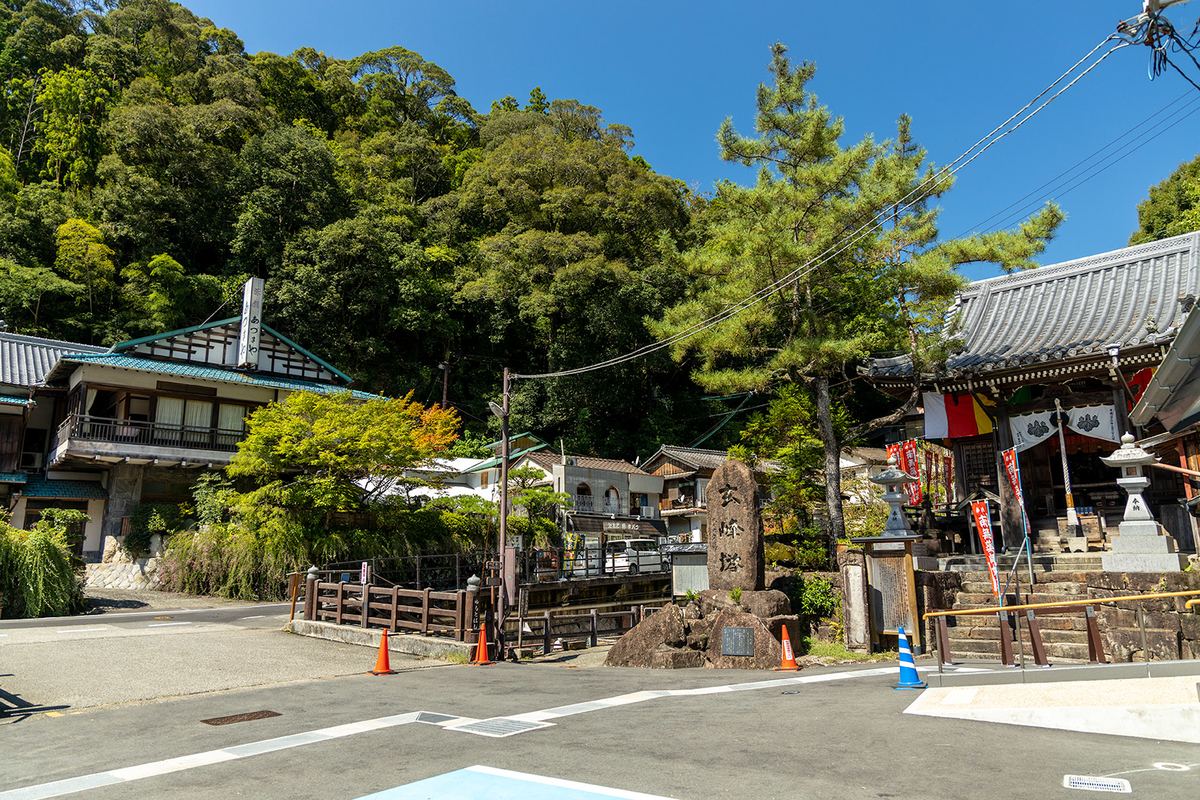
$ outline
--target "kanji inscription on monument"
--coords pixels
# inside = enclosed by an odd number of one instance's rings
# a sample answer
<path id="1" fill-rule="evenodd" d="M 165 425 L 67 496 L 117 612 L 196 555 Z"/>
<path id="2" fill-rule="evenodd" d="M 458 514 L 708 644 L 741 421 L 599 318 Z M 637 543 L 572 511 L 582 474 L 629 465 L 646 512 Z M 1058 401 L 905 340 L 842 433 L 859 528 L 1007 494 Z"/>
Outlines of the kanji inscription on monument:
<path id="1" fill-rule="evenodd" d="M 751 470 L 744 464 L 735 460 L 727 460 L 713 473 L 707 493 L 708 531 L 708 561 L 709 585 L 710 589 L 754 591 L 761 590 L 764 584 L 764 570 L 761 524 L 757 500 L 757 483 Z"/>

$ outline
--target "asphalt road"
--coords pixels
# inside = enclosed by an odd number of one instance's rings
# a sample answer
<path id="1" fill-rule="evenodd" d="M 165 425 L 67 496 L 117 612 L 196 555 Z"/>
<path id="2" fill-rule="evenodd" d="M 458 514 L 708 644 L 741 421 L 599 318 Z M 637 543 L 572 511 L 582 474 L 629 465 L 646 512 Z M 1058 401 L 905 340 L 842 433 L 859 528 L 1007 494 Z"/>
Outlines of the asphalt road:
<path id="1" fill-rule="evenodd" d="M 1064 774 L 1099 776 L 1123 773 L 1138 796 L 1160 798 L 1200 797 L 1200 752 L 1195 746 L 902 714 L 918 693 L 894 691 L 891 669 L 835 667 L 805 670 L 796 686 L 761 684 L 781 677 L 774 673 L 704 670 L 657 671 L 579 667 L 566 659 L 558 663 L 439 667 L 380 677 L 358 674 L 108 707 L 65 709 L 56 716 L 37 714 L 0 727 L 0 799 L 10 790 L 91 775 L 89 782 L 122 781 L 71 795 L 99 800 L 141 797 L 353 798 L 477 764 L 669 797 L 690 798 L 916 798 L 1079 797 L 1079 791 L 1063 788 Z M 488 738 L 396 716 L 421 711 L 479 719 L 525 714 L 607 697 L 621 700 L 552 712 L 550 726 L 502 738 Z M 279 716 L 215 727 L 200 720 L 264 710 Z M 701 689 L 744 682 L 760 684 L 733 690 L 629 697 L 630 692 Z M 1167 771 L 1154 764 L 1193 765 L 1187 771 Z M 329 643 L 297 640 L 314 649 Z"/>

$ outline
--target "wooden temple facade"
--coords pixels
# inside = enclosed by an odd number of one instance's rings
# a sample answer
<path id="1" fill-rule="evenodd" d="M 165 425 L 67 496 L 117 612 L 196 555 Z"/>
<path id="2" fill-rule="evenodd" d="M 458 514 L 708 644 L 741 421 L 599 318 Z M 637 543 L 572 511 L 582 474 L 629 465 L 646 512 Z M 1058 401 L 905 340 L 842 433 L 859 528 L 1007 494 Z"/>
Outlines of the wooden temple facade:
<path id="1" fill-rule="evenodd" d="M 1094 550 L 1103 548 L 1107 535 L 1115 534 L 1123 513 L 1124 494 L 1116 484 L 1116 473 L 1098 460 L 1118 448 L 1121 435 L 1130 431 L 1140 440 L 1164 430 L 1156 419 L 1144 428 L 1133 425 L 1129 414 L 1200 296 L 1200 231 L 1059 264 L 973 283 L 959 295 L 947 315 L 946 332 L 961 340 L 958 350 L 937 373 L 915 375 L 909 357 L 870 360 L 863 372 L 879 389 L 906 398 L 917 383 L 922 393 L 925 439 L 940 441 L 953 450 L 958 497 L 1000 496 L 1000 546 L 1016 548 L 1025 536 L 1020 505 L 1006 478 L 1001 452 L 1016 447 L 1031 538 L 1043 550 L 1080 549 L 1080 533 Z M 1183 550 L 1194 550 L 1194 525 L 1182 502 L 1190 493 L 1182 473 L 1151 469 L 1152 484 L 1145 494 L 1155 513 Z"/>

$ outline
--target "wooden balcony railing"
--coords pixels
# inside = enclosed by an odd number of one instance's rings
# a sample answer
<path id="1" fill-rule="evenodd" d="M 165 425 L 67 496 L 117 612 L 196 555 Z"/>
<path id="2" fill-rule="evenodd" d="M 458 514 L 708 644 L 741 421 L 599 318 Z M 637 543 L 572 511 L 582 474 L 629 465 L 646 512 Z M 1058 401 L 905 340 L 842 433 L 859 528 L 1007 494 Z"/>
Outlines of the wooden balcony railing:
<path id="1" fill-rule="evenodd" d="M 69 415 L 61 424 L 56 434 L 53 450 L 68 440 L 111 443 L 121 445 L 136 445 L 185 448 L 236 452 L 238 443 L 245 438 L 244 430 L 231 430 L 166 423 L 107 418 L 84 415 Z"/>

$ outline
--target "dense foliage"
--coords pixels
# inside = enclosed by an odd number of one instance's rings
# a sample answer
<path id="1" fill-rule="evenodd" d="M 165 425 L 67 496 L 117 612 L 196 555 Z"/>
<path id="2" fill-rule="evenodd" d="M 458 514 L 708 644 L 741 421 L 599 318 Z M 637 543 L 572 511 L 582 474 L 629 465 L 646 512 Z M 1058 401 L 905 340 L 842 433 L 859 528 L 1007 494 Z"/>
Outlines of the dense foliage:
<path id="1" fill-rule="evenodd" d="M 685 286 L 672 260 L 689 242 L 695 199 L 681 183 L 655 173 L 642 158 L 631 156 L 632 131 L 604 121 L 600 109 L 533 90 L 525 104 L 506 96 L 482 114 L 457 95 L 450 72 L 399 45 L 341 60 L 306 47 L 288 55 L 248 53 L 236 35 L 168 0 L 31 0 L 0 5 L 0 315 L 17 332 L 107 344 L 236 314 L 236 292 L 248 274 L 267 278 L 266 321 L 355 377 L 366 390 L 430 401 L 439 396 L 445 364 L 449 399 L 476 433 L 495 438 L 486 402 L 496 395 L 502 366 L 528 374 L 588 364 L 652 341 L 642 321 L 680 300 Z M 576 452 L 633 458 L 668 440 L 687 444 L 723 404 L 698 401 L 698 390 L 664 357 L 597 375 L 516 384 L 513 424 L 557 440 Z"/>
<path id="2" fill-rule="evenodd" d="M 69 539 L 68 529 L 86 517 L 83 512 L 48 508 L 30 530 L 18 530 L 0 520 L 0 601 L 3 605 L 3 615 L 8 618 L 62 616 L 82 611 L 84 607 L 82 583 L 83 562 L 72 555 L 72 543 Z"/>
<path id="3" fill-rule="evenodd" d="M 173 533 L 158 574 L 166 589 L 253 599 L 278 596 L 289 572 L 333 561 L 409 555 L 424 552 L 453 552 L 481 548 L 490 529 L 488 518 L 442 504 L 426 508 L 410 505 L 398 490 L 407 479 L 405 470 L 426 465 L 447 451 L 458 421 L 455 412 L 399 399 L 376 398 L 357 402 L 347 392 L 328 396 L 296 391 L 280 402 L 258 409 L 247 418 L 248 432 L 224 477 L 214 474 L 201 479 L 194 494 L 197 530 Z M 150 529 L 164 510 L 146 506 L 136 530 Z M 231 479 L 242 479 L 241 492 Z"/>

